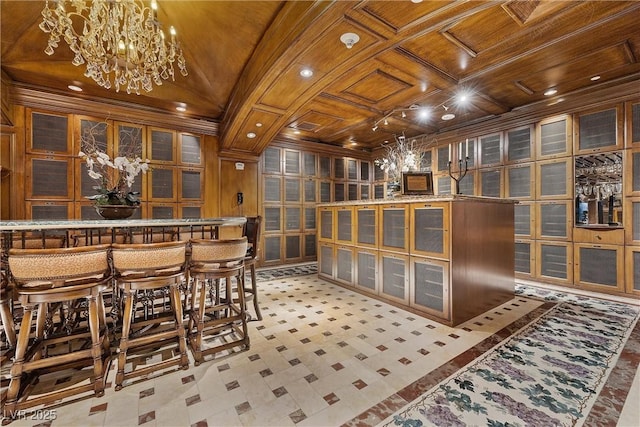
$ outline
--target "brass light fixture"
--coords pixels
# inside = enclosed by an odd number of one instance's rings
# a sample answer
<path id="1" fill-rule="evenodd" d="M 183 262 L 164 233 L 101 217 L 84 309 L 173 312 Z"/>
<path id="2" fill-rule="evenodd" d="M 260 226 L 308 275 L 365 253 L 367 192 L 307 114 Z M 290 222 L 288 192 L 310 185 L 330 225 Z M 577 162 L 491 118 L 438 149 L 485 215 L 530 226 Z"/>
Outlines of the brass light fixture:
<path id="1" fill-rule="evenodd" d="M 107 89 L 112 88 L 111 75 L 117 93 L 123 87 L 129 93 L 140 94 L 140 87 L 148 92 L 152 90 L 152 84 L 161 85 L 163 80 L 174 79 L 174 61 L 184 77 L 188 74 L 183 53 L 175 37 L 176 33 L 174 28 L 170 27 L 170 40 L 166 40 L 161 25 L 156 18 L 157 2 L 153 0 L 150 7 L 145 6 L 142 0 L 100 0 L 92 1 L 72 0 L 53 0 L 51 7 L 48 0 L 42 12 L 43 18 L 39 28 L 50 34 L 45 53 L 52 56 L 62 37 L 76 56 L 71 62 L 77 66 L 86 63 L 85 76 L 91 78 L 99 85 Z M 64 10 L 67 4 L 76 11 Z"/>

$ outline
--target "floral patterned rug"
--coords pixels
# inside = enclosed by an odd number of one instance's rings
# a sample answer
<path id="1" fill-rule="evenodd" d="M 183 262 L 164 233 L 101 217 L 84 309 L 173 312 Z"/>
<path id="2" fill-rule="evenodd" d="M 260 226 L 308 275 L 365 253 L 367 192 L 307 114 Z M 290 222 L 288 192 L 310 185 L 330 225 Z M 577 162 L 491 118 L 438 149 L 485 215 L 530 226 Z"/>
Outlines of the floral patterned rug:
<path id="1" fill-rule="evenodd" d="M 555 301 L 559 304 L 512 336 L 382 422 L 383 426 L 401 426 L 405 427 L 482 425 L 496 427 L 535 425 L 540 426 L 577 426 L 582 425 L 639 317 L 640 307 L 517 284 L 516 295 Z"/>

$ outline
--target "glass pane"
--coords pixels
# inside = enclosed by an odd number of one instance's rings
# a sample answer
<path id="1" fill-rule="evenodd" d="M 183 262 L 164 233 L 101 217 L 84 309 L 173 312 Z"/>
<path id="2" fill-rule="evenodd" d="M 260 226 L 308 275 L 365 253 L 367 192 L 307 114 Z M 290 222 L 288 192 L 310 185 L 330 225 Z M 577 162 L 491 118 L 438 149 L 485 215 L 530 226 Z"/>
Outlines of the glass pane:
<path id="1" fill-rule="evenodd" d="M 564 153 L 566 151 L 566 120 L 563 120 L 555 122 L 541 125 L 541 143 L 540 152 L 542 156 Z"/>

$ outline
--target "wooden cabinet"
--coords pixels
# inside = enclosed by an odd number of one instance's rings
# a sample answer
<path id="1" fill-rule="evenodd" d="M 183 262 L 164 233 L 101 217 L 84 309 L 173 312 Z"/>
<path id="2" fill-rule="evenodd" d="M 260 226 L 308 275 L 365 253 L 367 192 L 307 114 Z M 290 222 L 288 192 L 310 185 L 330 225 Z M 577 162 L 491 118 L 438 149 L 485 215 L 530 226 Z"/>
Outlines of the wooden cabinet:
<path id="1" fill-rule="evenodd" d="M 378 248 L 378 211 L 376 206 L 368 205 L 358 205 L 354 207 L 355 217 L 355 230 L 356 228 L 355 246 L 364 247 Z"/>
<path id="2" fill-rule="evenodd" d="M 408 305 L 409 299 L 409 256 L 401 254 L 383 251 L 380 251 L 379 255 L 380 275 L 381 284 L 380 289 L 380 295 L 392 301 L 400 303 L 404 305 Z"/>
<path id="3" fill-rule="evenodd" d="M 533 200 L 535 195 L 535 163 L 524 163 L 506 167 L 505 172 L 505 197 L 521 200 Z"/>
<path id="4" fill-rule="evenodd" d="M 540 241 L 536 241 L 536 278 L 558 284 L 568 285 L 573 283 L 573 248 L 571 243 L 562 242 Z"/>
<path id="5" fill-rule="evenodd" d="M 536 192 L 538 200 L 547 199 L 565 199 L 574 197 L 574 189 L 571 184 L 573 180 L 573 171 L 572 158 L 562 158 L 537 162 L 536 166 L 537 168 Z"/>
<path id="6" fill-rule="evenodd" d="M 507 130 L 505 138 L 506 154 L 505 163 L 510 164 L 531 161 L 533 158 L 533 126 L 525 126 Z"/>
<path id="7" fill-rule="evenodd" d="M 640 101 L 629 101 L 625 103 L 626 140 L 625 147 L 630 148 L 640 146 Z"/>
<path id="8" fill-rule="evenodd" d="M 628 245 L 640 245 L 640 197 L 628 197 L 624 209 L 625 214 L 624 219 L 624 223 L 625 243 Z"/>
<path id="9" fill-rule="evenodd" d="M 548 118 L 541 120 L 536 126 L 536 158 L 540 160 L 550 158 L 567 156 L 572 154 L 572 120 L 570 116 L 563 115 Z"/>
<path id="10" fill-rule="evenodd" d="M 640 148 L 625 149 L 625 155 L 624 174 L 625 178 L 623 183 L 624 187 L 624 193 L 628 196 L 640 196 Z"/>
<path id="11" fill-rule="evenodd" d="M 511 299 L 513 295 L 516 251 L 514 247 L 514 203 L 505 200 L 464 196 L 409 198 L 404 202 L 390 203 L 383 201 L 360 202 L 356 204 L 337 203 L 319 206 L 320 228 L 327 227 L 327 238 L 319 240 L 318 249 L 319 275 L 326 279 L 372 295 L 383 300 L 449 325 L 457 325 Z M 348 212 L 350 206 L 355 217 L 354 239 L 348 245 L 331 238 L 329 223 L 337 220 L 341 212 Z M 333 236 L 338 231 L 334 225 Z"/>
<path id="12" fill-rule="evenodd" d="M 319 231 L 319 240 L 321 241 L 334 242 L 334 222 L 335 210 L 331 208 L 327 207 L 319 207 L 317 213 L 319 223 L 318 227 Z"/>
<path id="13" fill-rule="evenodd" d="M 378 253 L 376 250 L 357 247 L 355 249 L 355 281 L 354 281 L 356 288 L 369 293 L 378 294 Z"/>
<path id="14" fill-rule="evenodd" d="M 536 207 L 535 202 L 522 201 L 514 206 L 514 230 L 516 237 L 525 238 L 534 238 L 536 233 L 535 226 L 536 211 L 535 210 Z"/>
<path id="15" fill-rule="evenodd" d="M 69 137 L 72 130 L 72 120 L 69 115 L 54 114 L 28 109 L 27 112 L 27 141 L 26 152 L 50 155 L 73 155 L 73 139 Z"/>
<path id="16" fill-rule="evenodd" d="M 574 243 L 574 281 L 582 287 L 597 290 L 604 288 L 624 292 L 624 247 L 616 245 L 607 245 L 580 243 Z"/>
<path id="17" fill-rule="evenodd" d="M 557 240 L 562 240 L 566 241 L 571 240 L 572 234 L 572 203 L 569 201 L 544 201 L 535 203 L 537 208 L 536 213 L 537 222 L 536 227 L 536 236 L 538 239 Z"/>
<path id="18" fill-rule="evenodd" d="M 640 246 L 627 246 L 625 256 L 625 274 L 626 292 L 640 297 Z"/>
<path id="19" fill-rule="evenodd" d="M 349 244 L 354 244 L 354 226 L 355 224 L 352 206 L 342 206 L 335 210 L 335 229 L 334 234 L 336 243 Z"/>
<path id="20" fill-rule="evenodd" d="M 379 236 L 380 248 L 386 250 L 404 253 L 408 253 L 409 243 L 409 229 L 408 222 L 409 218 L 408 211 L 408 205 L 403 203 L 396 204 L 383 204 L 379 206 L 379 210 L 381 225 L 379 229 Z"/>
<path id="21" fill-rule="evenodd" d="M 534 277 L 535 273 L 535 244 L 532 240 L 516 239 L 515 242 L 515 258 L 514 262 L 515 276 L 519 278 L 524 278 L 529 279 Z"/>
<path id="22" fill-rule="evenodd" d="M 449 203 L 412 203 L 410 206 L 410 227 L 411 245 L 410 250 L 411 254 L 425 256 L 442 259 L 449 259 Z"/>
<path id="23" fill-rule="evenodd" d="M 575 154 L 585 154 L 620 149 L 623 147 L 623 133 L 624 125 L 622 109 L 622 104 L 601 110 L 582 112 L 576 115 L 574 140 L 575 138 Z"/>
<path id="24" fill-rule="evenodd" d="M 429 258 L 417 257 L 412 256 L 410 260 L 410 271 L 411 275 L 410 300 L 409 305 L 414 309 L 445 319 L 449 319 L 450 315 L 449 274 L 449 263 L 445 261 L 434 260 Z"/>

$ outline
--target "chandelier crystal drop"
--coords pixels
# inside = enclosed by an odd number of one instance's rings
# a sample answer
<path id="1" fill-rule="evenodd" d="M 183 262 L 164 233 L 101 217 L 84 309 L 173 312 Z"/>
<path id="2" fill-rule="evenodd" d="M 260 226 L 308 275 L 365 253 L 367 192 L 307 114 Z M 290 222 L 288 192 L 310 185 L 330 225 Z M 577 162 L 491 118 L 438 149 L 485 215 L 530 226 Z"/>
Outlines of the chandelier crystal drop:
<path id="1" fill-rule="evenodd" d="M 122 88 L 126 88 L 126 92 L 140 94 L 140 87 L 148 92 L 152 90 L 152 84 L 161 85 L 163 80 L 174 79 L 174 61 L 183 76 L 188 75 L 185 60 L 180 45 L 176 40 L 175 28 L 170 27 L 170 40 L 166 40 L 161 26 L 156 17 L 157 4 L 155 0 L 151 1 L 151 7 L 146 7 L 142 0 L 98 0 L 94 1 L 72 0 L 53 0 L 51 7 L 48 0 L 42 12 L 43 20 L 38 27 L 45 32 L 50 34 L 45 53 L 51 56 L 63 38 L 75 55 L 71 63 L 77 66 L 86 63 L 85 76 L 91 78 L 99 85 L 107 89 L 112 87 L 112 74 L 116 93 Z M 70 6 L 74 11 L 65 10 L 66 5 Z"/>

